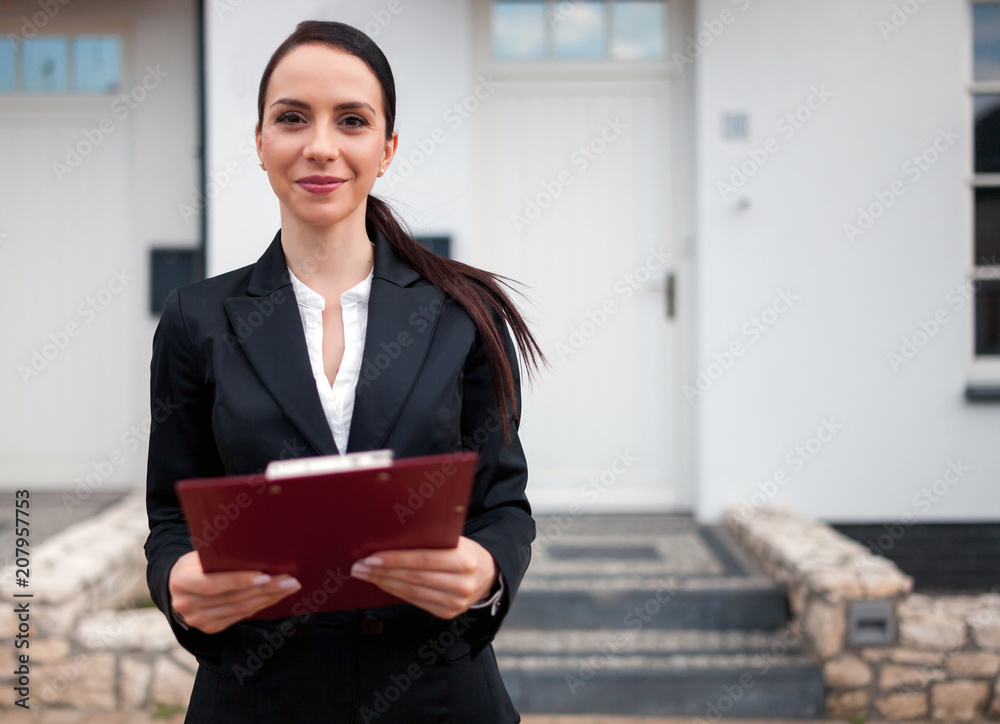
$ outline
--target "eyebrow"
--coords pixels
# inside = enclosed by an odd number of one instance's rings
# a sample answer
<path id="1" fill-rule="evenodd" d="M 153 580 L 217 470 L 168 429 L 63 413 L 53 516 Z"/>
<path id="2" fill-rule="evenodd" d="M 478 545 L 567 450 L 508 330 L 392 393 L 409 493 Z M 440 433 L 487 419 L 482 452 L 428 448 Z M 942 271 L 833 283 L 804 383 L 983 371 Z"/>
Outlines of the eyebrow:
<path id="1" fill-rule="evenodd" d="M 337 104 L 334 108 L 335 111 L 348 110 L 367 109 L 374 114 L 375 110 L 370 104 L 358 101 L 351 101 Z M 311 110 L 311 106 L 307 103 L 298 99 L 288 98 L 283 98 L 275 101 L 270 107 L 281 104 L 287 105 L 300 108 L 307 110 Z"/>

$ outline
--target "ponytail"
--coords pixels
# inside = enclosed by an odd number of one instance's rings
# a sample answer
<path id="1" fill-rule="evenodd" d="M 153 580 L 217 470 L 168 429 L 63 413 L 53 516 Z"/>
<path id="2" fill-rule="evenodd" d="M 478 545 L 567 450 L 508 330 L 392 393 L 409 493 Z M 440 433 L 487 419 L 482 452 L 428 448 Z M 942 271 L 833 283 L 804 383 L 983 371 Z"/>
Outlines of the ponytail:
<path id="1" fill-rule="evenodd" d="M 516 392 L 512 368 L 506 353 L 502 336 L 494 320 L 494 314 L 510 326 L 519 351 L 530 371 L 537 373 L 540 362 L 548 363 L 520 313 L 503 287 L 515 292 L 509 278 L 479 269 L 457 261 L 438 256 L 416 241 L 401 225 L 386 202 L 370 194 L 367 198 L 366 227 L 370 236 L 376 228 L 386 238 L 396 255 L 407 265 L 458 302 L 473 320 L 484 343 L 495 392 L 505 443 L 510 441 L 509 419 L 510 408 L 515 402 Z M 513 409 L 515 424 L 520 421 L 520 409 Z"/>
<path id="2" fill-rule="evenodd" d="M 503 287 L 515 292 L 508 278 L 475 268 L 457 261 L 440 257 L 418 243 L 401 225 L 384 200 L 368 195 L 365 221 L 368 234 L 372 236 L 375 229 L 381 232 L 401 260 L 460 304 L 473 320 L 484 342 L 502 424 L 504 440 L 510 442 L 509 420 L 510 407 L 517 402 L 513 373 L 495 317 L 510 325 L 518 348 L 529 369 L 537 372 L 540 362 L 547 363 L 536 341 Z M 366 63 L 380 85 L 387 141 L 392 138 L 396 112 L 395 84 L 388 60 L 372 39 L 358 29 L 341 22 L 308 20 L 299 23 L 294 31 L 276 49 L 266 65 L 259 85 L 257 104 L 257 132 L 263 131 L 264 106 L 271 77 L 279 61 L 293 49 L 308 43 L 320 43 L 353 55 Z M 516 424 L 520 420 L 520 409 L 512 411 Z"/>

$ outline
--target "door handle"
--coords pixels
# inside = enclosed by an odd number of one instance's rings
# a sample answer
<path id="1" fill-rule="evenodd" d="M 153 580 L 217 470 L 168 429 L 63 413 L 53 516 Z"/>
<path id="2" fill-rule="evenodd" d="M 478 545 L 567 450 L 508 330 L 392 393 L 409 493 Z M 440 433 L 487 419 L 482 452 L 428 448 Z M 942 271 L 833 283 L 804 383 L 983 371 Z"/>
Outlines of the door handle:
<path id="1" fill-rule="evenodd" d="M 666 278 L 665 286 L 666 308 L 666 313 L 667 319 L 673 319 L 675 316 L 675 276 L 673 272 L 668 272 Z"/>

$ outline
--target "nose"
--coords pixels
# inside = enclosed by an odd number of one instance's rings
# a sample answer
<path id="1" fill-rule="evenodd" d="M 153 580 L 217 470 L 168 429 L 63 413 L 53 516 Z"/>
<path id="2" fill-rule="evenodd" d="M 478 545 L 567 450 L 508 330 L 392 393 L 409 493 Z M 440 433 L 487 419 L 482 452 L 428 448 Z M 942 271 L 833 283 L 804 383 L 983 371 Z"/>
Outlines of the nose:
<path id="1" fill-rule="evenodd" d="M 311 161 L 323 162 L 336 160 L 339 154 L 339 147 L 335 131 L 330 123 L 317 121 L 311 131 L 303 151 L 304 156 Z"/>

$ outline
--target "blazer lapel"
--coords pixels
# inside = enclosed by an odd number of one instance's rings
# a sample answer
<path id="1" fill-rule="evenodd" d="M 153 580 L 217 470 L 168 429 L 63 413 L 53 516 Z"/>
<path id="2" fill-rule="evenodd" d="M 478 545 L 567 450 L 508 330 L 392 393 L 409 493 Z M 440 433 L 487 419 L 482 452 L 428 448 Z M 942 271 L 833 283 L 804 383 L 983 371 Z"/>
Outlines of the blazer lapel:
<path id="1" fill-rule="evenodd" d="M 287 416 L 320 454 L 334 454 L 338 452 L 321 404 L 309 360 L 303 329 L 280 238 L 280 229 L 270 245 L 254 266 L 247 288 L 248 296 L 228 298 L 225 303 L 225 309 L 238 339 L 258 376 Z"/>
<path id="2" fill-rule="evenodd" d="M 422 367 L 444 300 L 444 292 L 429 283 L 416 284 L 422 277 L 398 258 L 383 235 L 376 230 L 373 240 L 375 244 L 373 277 L 369 300 L 366 336 L 347 447 L 348 452 L 381 448 Z"/>
<path id="3" fill-rule="evenodd" d="M 373 278 L 369 298 L 367 331 L 346 452 L 337 449 L 318 395 L 309 360 L 305 339 L 283 249 L 280 229 L 252 271 L 245 297 L 229 297 L 224 306 L 243 349 L 262 382 L 291 421 L 321 455 L 381 448 L 399 411 L 409 393 L 425 357 L 444 298 L 443 292 L 431 284 L 414 285 L 422 277 L 396 257 L 384 236 L 376 230 Z M 420 314 L 427 324 L 415 323 L 414 313 Z"/>

